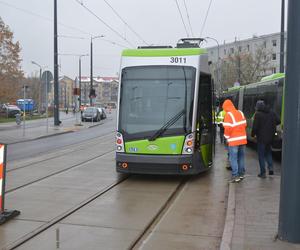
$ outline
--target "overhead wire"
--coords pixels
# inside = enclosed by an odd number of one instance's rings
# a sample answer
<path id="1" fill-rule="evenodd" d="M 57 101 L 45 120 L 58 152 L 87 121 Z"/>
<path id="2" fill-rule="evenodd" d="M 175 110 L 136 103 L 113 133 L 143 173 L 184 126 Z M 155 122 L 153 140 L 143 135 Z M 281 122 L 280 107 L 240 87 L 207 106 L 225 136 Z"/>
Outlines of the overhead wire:
<path id="1" fill-rule="evenodd" d="M 186 0 L 184 0 L 184 4 L 186 12 L 189 25 L 191 32 L 192 37 L 194 37 L 192 26 L 190 20 L 188 9 L 186 4 Z"/>
<path id="2" fill-rule="evenodd" d="M 136 47 L 122 35 L 108 24 L 104 21 L 96 14 L 91 10 L 82 2 L 78 0 L 74 0 L 79 4 L 91 14 L 95 17 L 102 23 L 112 31 L 119 37 L 125 41 L 133 47 Z"/>
<path id="3" fill-rule="evenodd" d="M 14 9 L 15 9 L 28 14 L 45 20 L 51 22 L 53 22 L 53 19 L 48 17 L 43 16 L 39 14 L 33 12 L 29 10 L 25 9 L 19 7 L 6 2 L 0 0 L 0 4 L 2 4 Z M 89 35 L 93 35 L 90 33 L 85 31 L 78 28 L 74 27 L 73 26 L 64 24 L 65 23 L 58 22 L 58 24 L 66 28 L 78 31 L 81 33 Z"/>
<path id="4" fill-rule="evenodd" d="M 86 40 L 90 40 L 90 38 L 86 37 L 73 36 L 67 35 L 58 35 L 58 37 L 63 38 L 77 39 Z M 108 39 L 103 39 L 102 37 L 101 41 L 104 41 L 112 44 L 115 45 L 125 48 L 128 48 L 128 46 L 123 45 L 119 43 L 112 41 Z"/>
<path id="5" fill-rule="evenodd" d="M 206 14 L 203 24 L 201 29 L 200 36 L 198 37 L 202 37 L 202 34 L 206 23 L 210 8 L 213 0 L 210 0 L 210 1 Z"/>
<path id="6" fill-rule="evenodd" d="M 134 30 L 133 29 L 118 13 L 112 6 L 113 5 L 109 4 L 106 0 L 103 0 L 119 18 L 136 36 L 144 43 L 148 45 L 150 44 L 148 43 Z"/>
<path id="7" fill-rule="evenodd" d="M 185 23 L 180 9 L 179 5 L 177 0 L 175 0 L 177 7 L 178 10 L 180 15 L 181 19 L 182 22 L 187 35 L 189 38 L 189 34 Z"/>

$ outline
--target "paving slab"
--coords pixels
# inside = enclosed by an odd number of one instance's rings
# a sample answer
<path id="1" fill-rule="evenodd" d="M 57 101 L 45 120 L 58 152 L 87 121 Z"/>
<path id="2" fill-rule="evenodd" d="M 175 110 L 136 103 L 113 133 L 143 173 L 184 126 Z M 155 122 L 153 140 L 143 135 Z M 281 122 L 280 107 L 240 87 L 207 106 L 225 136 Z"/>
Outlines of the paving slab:
<path id="1" fill-rule="evenodd" d="M 156 233 L 156 232 L 151 235 L 151 240 L 147 241 L 144 245 L 141 246 L 141 249 L 146 250 L 154 250 L 152 249 L 161 250 L 207 250 L 218 249 L 220 242 L 220 237 L 212 237 L 188 234 L 180 233 L 181 234 L 163 233 L 162 232 Z"/>
<path id="2" fill-rule="evenodd" d="M 116 229 L 112 228 L 94 227 L 79 225 L 73 225 L 59 224 L 45 232 L 41 234 L 33 240 L 28 241 L 23 245 L 17 248 L 21 250 L 31 250 L 36 249 L 51 250 L 56 249 L 73 250 L 77 249 L 92 250 L 96 250 L 100 249 L 107 250 L 109 249 L 114 250 L 118 250 L 125 249 L 135 238 L 138 233 L 137 231 Z M 57 248 L 56 237 L 56 230 L 59 229 L 59 248 Z"/>
<path id="3" fill-rule="evenodd" d="M 186 185 L 182 191 L 165 213 L 160 221 L 154 227 L 144 241 L 140 248 L 143 249 L 218 249 L 221 241 L 225 220 L 225 216 L 227 200 L 228 185 L 227 181 L 230 176 L 230 172 L 225 169 L 226 155 L 224 154 L 223 147 L 218 147 L 216 150 L 216 161 L 213 169 L 208 173 L 203 174 L 198 177 L 194 177 Z"/>
<path id="4" fill-rule="evenodd" d="M 32 221 L 13 220 L 1 225 L 0 228 L 0 249 L 4 249 L 2 248 L 9 243 L 13 242 L 24 235 L 24 232 L 29 233 L 38 227 L 42 225 L 42 222 Z"/>
<path id="5" fill-rule="evenodd" d="M 236 186 L 236 209 L 235 220 L 232 243 L 232 249 L 235 250 L 244 249 L 255 250 L 260 249 L 273 250 L 300 249 L 300 244 L 294 244 L 278 240 L 275 239 L 278 231 L 279 202 L 280 196 L 280 176 L 269 176 L 265 179 L 261 179 L 256 176 L 247 176 L 246 180 Z"/>
<path id="6" fill-rule="evenodd" d="M 113 154 L 106 155 L 106 159 L 101 162 L 94 160 L 82 166 L 49 178 L 21 189 L 17 190 L 6 195 L 6 209 L 17 209 L 21 211 L 21 214 L 13 220 L 8 223 L 2 225 L 1 228 L 5 232 L 9 226 L 19 223 L 19 221 L 43 222 L 47 222 L 65 212 L 111 184 L 118 179 L 118 175 L 114 170 Z M 20 235 L 25 235 L 31 232 L 31 228 L 14 226 L 16 237 Z M 0 249 L 7 242 L 11 243 L 17 239 L 17 238 L 10 237 L 4 241 L 0 241 Z M 39 225 L 41 224 L 37 224 L 35 230 Z"/>

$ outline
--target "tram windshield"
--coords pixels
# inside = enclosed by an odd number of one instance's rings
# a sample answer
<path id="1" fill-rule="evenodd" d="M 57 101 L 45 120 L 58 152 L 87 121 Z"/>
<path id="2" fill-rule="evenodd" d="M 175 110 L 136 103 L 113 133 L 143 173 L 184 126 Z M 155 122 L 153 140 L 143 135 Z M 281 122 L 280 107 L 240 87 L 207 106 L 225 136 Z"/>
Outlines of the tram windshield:
<path id="1" fill-rule="evenodd" d="M 125 139 L 133 139 L 150 138 L 175 116 L 180 112 L 184 113 L 169 126 L 159 136 L 179 135 L 191 132 L 191 126 L 195 77 L 196 73 L 196 69 L 192 67 L 176 66 L 141 66 L 137 67 L 123 68 L 121 82 L 122 81 L 120 102 L 119 121 L 119 130 L 123 135 Z"/>

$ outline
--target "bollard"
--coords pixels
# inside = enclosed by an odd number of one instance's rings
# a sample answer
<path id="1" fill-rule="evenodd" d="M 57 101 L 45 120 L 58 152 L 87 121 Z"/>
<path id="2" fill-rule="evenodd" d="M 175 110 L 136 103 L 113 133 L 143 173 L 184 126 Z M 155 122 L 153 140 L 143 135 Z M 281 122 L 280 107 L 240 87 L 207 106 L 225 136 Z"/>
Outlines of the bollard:
<path id="1" fill-rule="evenodd" d="M 20 214 L 20 211 L 15 210 L 11 210 L 9 211 L 4 209 L 5 193 L 5 187 L 6 167 L 6 151 L 7 145 L 3 144 L 0 143 L 0 225 L 4 223 L 10 219 Z"/>

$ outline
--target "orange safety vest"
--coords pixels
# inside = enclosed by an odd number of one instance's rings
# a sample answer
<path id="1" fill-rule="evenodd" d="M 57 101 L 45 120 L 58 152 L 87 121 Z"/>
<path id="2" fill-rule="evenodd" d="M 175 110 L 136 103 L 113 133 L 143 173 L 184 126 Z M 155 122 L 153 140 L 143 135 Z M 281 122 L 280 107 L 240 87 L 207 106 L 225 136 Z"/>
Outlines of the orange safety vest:
<path id="1" fill-rule="evenodd" d="M 225 100 L 224 105 L 223 103 L 223 108 L 226 112 L 224 119 L 223 125 L 224 129 L 224 136 L 227 140 L 229 146 L 236 146 L 243 145 L 247 144 L 247 140 L 246 131 L 247 124 L 246 120 L 242 111 L 238 110 L 236 110 L 234 106 L 230 100 Z"/>

